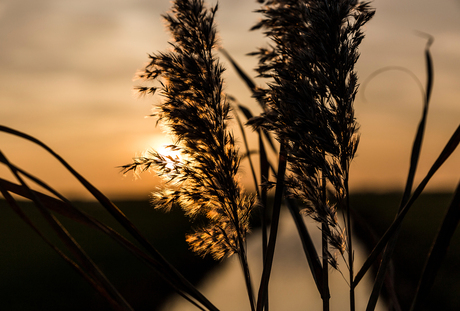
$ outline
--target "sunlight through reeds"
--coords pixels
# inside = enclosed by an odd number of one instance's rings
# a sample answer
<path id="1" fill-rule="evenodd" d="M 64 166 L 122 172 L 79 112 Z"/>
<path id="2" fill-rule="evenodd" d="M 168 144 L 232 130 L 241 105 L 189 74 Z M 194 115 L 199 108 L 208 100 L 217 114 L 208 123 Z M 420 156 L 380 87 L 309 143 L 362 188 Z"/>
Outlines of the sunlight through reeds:
<path id="1" fill-rule="evenodd" d="M 202 257 L 209 255 L 218 262 L 235 254 L 242 271 L 248 306 L 252 311 L 268 311 L 271 307 L 270 292 L 276 245 L 290 244 L 277 239 L 288 214 L 292 219 L 289 238 L 300 238 L 299 252 L 305 257 L 305 270 L 311 274 L 311 283 L 324 311 L 331 310 L 331 298 L 337 293 L 331 283 L 330 267 L 345 281 L 348 300 L 340 303 L 342 309 L 357 310 L 356 291 L 373 266 L 378 267 L 365 310 L 375 310 L 383 287 L 387 293 L 388 304 L 397 310 L 401 308 L 389 271 L 394 248 L 404 219 L 433 176 L 460 144 L 460 125 L 452 135 L 428 172 L 417 185 L 414 179 L 419 161 L 433 84 L 433 63 L 430 51 L 433 38 L 426 34 L 425 58 L 427 75 L 422 116 L 413 143 L 405 191 L 394 219 L 373 245 L 373 250 L 359 262 L 355 262 L 354 225 L 360 221 L 360 214 L 351 207 L 349 189 L 350 165 L 355 156 L 359 140 L 358 123 L 355 118 L 354 101 L 359 88 L 355 65 L 359 57 L 359 46 L 364 38 L 363 27 L 375 14 L 368 2 L 353 0 L 259 0 L 262 19 L 251 30 L 261 29 L 271 43 L 251 54 L 260 60 L 256 69 L 263 84 L 258 86 L 220 45 L 215 20 L 218 5 L 208 8 L 202 0 L 174 0 L 170 13 L 163 16 L 171 35 L 170 50 L 149 54 L 149 62 L 138 75 L 139 85 L 135 90 L 142 96 L 159 96 L 151 117 L 163 127 L 172 141 L 167 145 L 150 149 L 120 168 L 124 174 L 152 171 L 164 178 L 163 186 L 152 190 L 151 201 L 153 208 L 164 211 L 181 210 L 193 226 L 185 238 L 191 250 Z M 126 214 L 52 149 L 38 139 L 14 129 L 0 125 L 0 131 L 26 141 L 44 150 L 87 190 L 123 229 L 122 234 L 79 208 L 45 182 L 17 166 L 1 151 L 0 158 L 15 182 L 0 178 L 0 191 L 11 209 L 104 298 L 113 310 L 134 310 L 130 304 L 84 250 L 56 215 L 102 232 L 156 273 L 184 299 L 200 310 L 219 311 L 216 306 L 151 244 Z M 421 310 L 460 219 L 460 185 L 455 192 L 425 265 L 412 301 L 412 310 Z M 256 116 L 235 97 L 225 93 L 223 74 L 225 69 L 218 57 L 220 50 L 250 90 L 262 113 Z M 31 200 L 61 244 L 53 243 L 17 203 L 16 195 Z M 247 237 L 252 228 L 260 226 L 258 272 L 255 278 L 250 266 Z M 242 187 L 240 163 L 248 157 L 256 195 Z M 241 151 L 230 124 L 232 118 L 240 128 L 245 151 Z M 252 129 L 258 140 L 257 146 L 250 146 L 244 132 Z M 30 185 L 39 186 L 49 194 L 34 190 Z M 275 154 L 277 165 L 267 155 L 269 151 Z M 315 225 L 307 227 L 307 216 L 311 218 Z M 258 169 L 251 160 L 258 156 Z"/>

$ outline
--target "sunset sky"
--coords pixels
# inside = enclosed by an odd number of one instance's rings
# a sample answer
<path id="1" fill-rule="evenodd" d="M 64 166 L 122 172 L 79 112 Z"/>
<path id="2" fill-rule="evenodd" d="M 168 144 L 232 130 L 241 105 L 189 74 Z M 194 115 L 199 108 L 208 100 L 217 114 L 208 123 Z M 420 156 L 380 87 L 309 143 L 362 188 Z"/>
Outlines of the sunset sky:
<path id="1" fill-rule="evenodd" d="M 159 184 L 154 174 L 146 173 L 136 180 L 132 175 L 122 176 L 116 167 L 129 163 L 133 157 L 151 147 L 158 148 L 171 142 L 155 124 L 155 119 L 147 118 L 153 105 L 162 101 L 160 96 L 139 99 L 133 91 L 135 73 L 148 61 L 147 54 L 168 49 L 168 36 L 161 15 L 169 10 L 170 2 L 166 0 L 78 0 L 1 0 L 0 8 L 0 124 L 25 132 L 43 141 L 63 157 L 78 171 L 110 198 L 146 198 Z M 361 83 L 375 71 L 388 66 L 402 66 L 413 72 L 425 86 L 424 51 L 426 40 L 416 35 L 415 30 L 431 34 L 435 39 L 431 49 L 435 72 L 434 88 L 417 182 L 422 178 L 436 158 L 460 121 L 460 0 L 433 1 L 425 0 L 375 0 L 376 16 L 365 26 L 366 37 L 361 46 L 361 57 L 356 67 Z M 376 77 L 366 85 L 364 101 L 362 89 L 357 97 L 355 105 L 357 120 L 360 124 L 361 142 L 351 173 L 351 191 L 387 191 L 403 188 L 408 167 L 410 148 L 421 113 L 422 95 L 417 85 L 409 75 L 400 71 L 389 71 Z M 261 32 L 248 32 L 260 17 L 254 11 L 260 5 L 254 0 L 220 0 L 217 21 L 222 45 L 253 77 L 256 58 L 245 55 L 266 44 Z M 71 197 L 85 197 L 83 189 L 60 165 L 44 152 L 21 139 L 0 133 L 0 147 L 10 161 L 41 178 Z M 428 186 L 432 190 L 453 190 L 460 178 L 460 151 L 457 150 Z M 256 104 L 231 67 L 227 66 L 226 91 L 257 112 Z M 1 178 L 11 178 L 6 169 L 0 168 Z M 243 176 L 250 176 L 247 163 L 243 162 Z"/>

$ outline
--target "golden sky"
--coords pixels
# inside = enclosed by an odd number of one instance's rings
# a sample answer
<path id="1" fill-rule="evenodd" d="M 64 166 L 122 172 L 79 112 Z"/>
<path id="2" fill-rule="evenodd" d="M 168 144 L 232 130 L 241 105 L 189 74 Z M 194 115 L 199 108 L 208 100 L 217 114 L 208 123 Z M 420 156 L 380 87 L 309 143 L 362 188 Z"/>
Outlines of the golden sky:
<path id="1" fill-rule="evenodd" d="M 132 157 L 151 147 L 158 148 L 170 142 L 155 125 L 155 119 L 143 117 L 149 115 L 153 105 L 160 102 L 160 97 L 140 99 L 133 92 L 135 73 L 148 61 L 147 54 L 168 49 L 168 37 L 160 15 L 169 10 L 170 2 L 166 0 L 136 0 L 124 1 L 102 0 L 1 0 L 0 8 L 0 124 L 25 132 L 42 140 L 68 161 L 80 173 L 111 198 L 131 197 L 144 198 L 159 184 L 154 174 L 144 174 L 139 180 L 130 175 L 123 177 L 116 167 L 130 162 Z M 431 50 L 435 69 L 435 82 L 417 181 L 423 177 L 459 123 L 460 117 L 460 1 L 377 0 L 372 2 L 377 11 L 375 17 L 366 25 L 366 37 L 361 47 L 361 57 L 356 67 L 361 83 L 375 71 L 386 66 L 402 66 L 411 71 L 425 84 L 424 49 L 426 41 L 414 34 L 414 29 L 434 35 L 435 40 Z M 366 102 L 359 92 L 355 106 L 358 121 L 361 125 L 361 142 L 351 173 L 351 190 L 385 191 L 403 188 L 408 167 L 410 147 L 421 113 L 422 96 L 417 85 L 408 74 L 398 71 L 390 71 L 376 77 L 366 87 Z M 222 45 L 252 76 L 256 59 L 245 55 L 266 43 L 260 33 L 247 31 L 260 17 L 253 11 L 259 7 L 255 0 L 220 0 L 217 19 Z M 48 182 L 63 193 L 74 197 L 83 195 L 84 191 L 60 165 L 44 152 L 21 139 L 0 134 L 1 149 L 12 162 Z M 453 190 L 460 177 L 460 151 L 457 151 L 429 184 L 430 190 Z M 226 76 L 227 92 L 249 107 L 257 108 L 244 85 L 228 65 Z M 249 166 L 243 162 L 243 173 L 249 177 Z M 10 177 L 3 167 L 0 171 L 1 177 Z"/>

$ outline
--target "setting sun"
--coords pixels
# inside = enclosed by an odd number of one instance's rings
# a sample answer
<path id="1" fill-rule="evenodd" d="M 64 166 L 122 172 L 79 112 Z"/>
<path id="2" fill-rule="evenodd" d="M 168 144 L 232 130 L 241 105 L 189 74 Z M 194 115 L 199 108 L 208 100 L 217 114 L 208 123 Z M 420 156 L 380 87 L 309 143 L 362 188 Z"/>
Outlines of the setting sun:
<path id="1" fill-rule="evenodd" d="M 174 167 L 174 162 L 182 161 L 183 157 L 179 148 L 175 146 L 173 140 L 167 134 L 162 133 L 154 135 L 148 139 L 145 145 L 148 149 L 143 152 L 143 156 L 147 156 L 149 152 L 153 150 L 163 157 L 164 157 L 167 162 L 166 168 L 173 169 Z"/>
<path id="2" fill-rule="evenodd" d="M 163 145 L 156 151 L 162 156 L 163 156 L 167 163 L 166 168 L 173 170 L 175 167 L 175 163 L 180 162 L 182 159 L 181 151 L 174 148 L 176 146 L 172 145 Z"/>
<path id="3" fill-rule="evenodd" d="M 111 1 L 6 1 L 0 1 L 0 164 L 0 298 L 2 310 L 179 310 L 217 311 L 222 310 L 353 310 L 459 310 L 460 238 L 456 231 L 460 220 L 460 124 L 460 87 L 460 34 L 458 30 L 459 3 L 438 3 L 433 1 L 359 0 L 231 0 Z"/>

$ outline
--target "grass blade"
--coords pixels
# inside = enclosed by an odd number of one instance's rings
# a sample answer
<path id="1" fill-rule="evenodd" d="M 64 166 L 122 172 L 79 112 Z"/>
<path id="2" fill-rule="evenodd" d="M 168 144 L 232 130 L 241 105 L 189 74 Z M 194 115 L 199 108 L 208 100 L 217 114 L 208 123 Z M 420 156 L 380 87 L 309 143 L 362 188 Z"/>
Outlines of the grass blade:
<path id="1" fill-rule="evenodd" d="M 262 311 L 264 305 L 268 298 L 268 286 L 272 267 L 277 234 L 282 200 L 284 189 L 284 179 L 287 163 L 287 159 L 283 145 L 282 143 L 279 158 L 279 163 L 277 180 L 274 203 L 271 222 L 269 239 L 267 248 L 267 252 L 264 263 L 263 268 L 262 276 L 259 289 L 257 303 L 257 311 Z"/>
<path id="2" fill-rule="evenodd" d="M 426 95 L 426 93 L 422 83 L 414 73 L 407 68 L 406 67 L 398 66 L 386 66 L 375 71 L 368 76 L 364 82 L 363 81 L 360 87 L 361 91 L 360 91 L 362 99 L 364 102 L 368 102 L 368 101 L 365 95 L 365 92 L 370 81 L 374 79 L 377 76 L 385 72 L 390 71 L 399 71 L 403 72 L 407 74 L 413 79 L 420 91 L 422 96 L 422 100 L 425 101 Z"/>
<path id="3" fill-rule="evenodd" d="M 14 199 L 8 191 L 4 186 L 4 184 L 0 183 L 0 191 L 5 199 L 9 205 L 18 216 L 38 234 L 44 241 L 47 244 L 60 256 L 80 275 L 89 282 L 91 286 L 105 298 L 112 306 L 116 310 L 122 310 L 118 304 L 109 294 L 106 290 L 102 287 L 89 275 L 77 264 L 73 261 L 66 255 L 57 247 L 46 238 L 43 234 L 33 223 L 22 210 Z"/>
<path id="4" fill-rule="evenodd" d="M 429 49 L 433 41 L 433 37 L 428 35 L 428 41 L 425 50 L 425 55 L 427 75 L 427 82 L 422 117 L 419 123 L 415 139 L 413 145 L 411 155 L 409 171 L 403 196 L 399 209 L 400 212 L 409 199 L 411 194 L 416 171 L 419 159 L 425 130 L 429 104 L 433 83 L 433 65 Z M 399 234 L 400 229 L 395 231 L 384 252 L 383 256 L 376 278 L 372 292 L 369 301 L 367 309 L 369 311 L 374 310 L 382 287 L 384 282 L 386 273 L 391 260 L 392 255 L 394 251 Z M 393 303 L 399 305 L 398 301 Z"/>
<path id="5" fill-rule="evenodd" d="M 246 153 L 249 163 L 252 174 L 255 187 L 255 190 L 258 198 L 260 199 L 261 195 L 259 190 L 257 178 L 254 166 L 251 158 L 251 154 L 248 143 L 245 130 L 244 129 L 243 125 L 240 118 L 239 119 L 238 113 L 234 114 L 240 129 L 245 147 L 246 149 Z"/>
<path id="6" fill-rule="evenodd" d="M 259 155 L 260 167 L 261 189 L 261 196 L 260 201 L 261 205 L 260 210 L 261 225 L 262 231 L 262 247 L 263 257 L 262 259 L 265 263 L 266 258 L 268 243 L 268 233 L 267 228 L 269 216 L 268 213 L 268 189 L 269 175 L 270 165 L 268 161 L 267 155 L 262 136 L 260 131 L 258 131 Z M 269 303 L 267 298 L 264 302 L 264 310 L 267 311 L 269 310 Z M 267 185 L 264 184 L 267 183 Z"/>
<path id="7" fill-rule="evenodd" d="M 356 276 L 352 286 L 356 287 L 359 283 L 365 274 L 372 265 L 380 253 L 381 253 L 391 237 L 401 224 L 405 216 L 416 200 L 422 192 L 430 180 L 436 172 L 450 156 L 455 150 L 460 143 L 460 124 L 456 130 L 427 174 L 418 186 L 414 191 L 411 197 L 401 210 L 396 218 L 381 238 L 368 257 Z"/>
<path id="8" fill-rule="evenodd" d="M 228 59 L 234 68 L 237 72 L 241 79 L 245 82 L 247 86 L 251 91 L 255 92 L 256 88 L 255 84 L 252 80 L 242 69 L 234 60 L 225 49 L 221 48 L 219 51 Z"/>
<path id="9" fill-rule="evenodd" d="M 459 182 L 452 201 L 449 207 L 442 224 L 437 236 L 433 244 L 428 258 L 423 270 L 410 311 L 420 310 L 426 299 L 433 284 L 438 271 L 444 258 L 451 240 L 460 221 L 460 184 Z"/>
<path id="10" fill-rule="evenodd" d="M 36 196 L 42 203 L 45 207 L 66 217 L 72 220 L 81 224 L 89 226 L 95 228 L 91 224 L 87 222 L 85 218 L 81 216 L 80 212 L 75 212 L 75 208 L 69 208 L 66 202 L 33 190 L 30 191 Z M 16 184 L 0 178 L 0 186 L 7 191 L 31 200 L 32 198 L 28 191 L 20 185 Z"/>
<path id="11" fill-rule="evenodd" d="M 249 120 L 254 117 L 250 110 L 242 105 L 238 105 L 238 107 L 245 116 L 247 120 Z M 273 140 L 270 135 L 266 130 L 263 130 L 263 133 L 267 140 L 270 146 L 275 153 L 277 153 L 277 150 L 273 141 Z"/>
<path id="12" fill-rule="evenodd" d="M 412 189 L 418 162 L 420 155 L 424 134 L 425 130 L 428 111 L 429 104 L 433 85 L 433 66 L 431 57 L 429 49 L 434 39 L 430 35 L 425 49 L 425 53 L 427 76 L 427 82 L 423 110 L 422 117 L 419 123 L 411 154 L 410 165 L 409 171 L 403 198 L 400 208 L 400 210 L 408 200 L 410 196 Z"/>
<path id="13" fill-rule="evenodd" d="M 264 144 L 260 131 L 258 133 L 259 152 L 260 164 L 261 186 L 261 209 L 262 207 L 261 215 L 262 237 L 262 243 L 263 253 L 265 257 L 268 237 L 267 239 L 268 208 L 267 210 L 268 203 L 268 186 L 263 184 L 269 182 L 269 175 L 270 165 L 268 161 L 266 150 Z M 265 260 L 265 258 L 262 259 Z"/>
<path id="14" fill-rule="evenodd" d="M 323 293 L 322 276 L 322 266 L 317 252 L 307 228 L 303 219 L 299 212 L 299 210 L 296 205 L 295 201 L 291 199 L 287 199 L 286 202 L 288 208 L 292 216 L 301 240 L 302 246 L 305 254 L 314 280 L 318 290 L 321 295 Z"/>
<path id="15" fill-rule="evenodd" d="M 133 244 L 128 240 L 117 232 L 91 216 L 76 208 L 67 200 L 59 200 L 39 192 L 32 190 L 35 196 L 39 198 L 45 207 L 59 214 L 89 227 L 99 230 L 107 235 L 138 258 L 142 260 L 169 284 L 175 289 L 178 294 L 199 308 L 204 310 L 192 300 L 172 281 L 173 277 L 164 273 L 161 263 L 160 263 Z M 23 187 L 0 178 L 0 188 L 28 199 L 32 200 L 30 195 Z"/>
<path id="16" fill-rule="evenodd" d="M 74 239 L 67 231 L 63 225 L 57 220 L 34 194 L 21 177 L 16 169 L 7 159 L 1 151 L 0 154 L 0 158 L 2 162 L 6 164 L 25 190 L 29 193 L 35 205 L 39 210 L 50 226 L 65 245 L 74 255 L 88 272 L 90 277 L 102 289 L 98 291 L 106 297 L 105 292 L 107 292 L 113 300 L 108 299 L 112 304 L 114 300 L 118 310 L 132 310 L 131 306 L 126 301 L 115 288 L 107 279 L 100 269 L 93 262 Z M 56 250 L 57 248 L 52 247 Z"/>
<path id="17" fill-rule="evenodd" d="M 193 297 L 209 310 L 219 310 L 205 297 L 152 246 L 124 214 L 110 200 L 69 165 L 66 161 L 41 141 L 29 135 L 8 127 L 0 125 L 0 132 L 8 133 L 25 139 L 38 145 L 43 148 L 59 161 L 98 201 L 146 250 L 152 255 L 155 260 L 161 264 L 163 271 L 171 277 L 183 291 Z"/>

